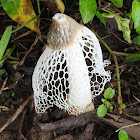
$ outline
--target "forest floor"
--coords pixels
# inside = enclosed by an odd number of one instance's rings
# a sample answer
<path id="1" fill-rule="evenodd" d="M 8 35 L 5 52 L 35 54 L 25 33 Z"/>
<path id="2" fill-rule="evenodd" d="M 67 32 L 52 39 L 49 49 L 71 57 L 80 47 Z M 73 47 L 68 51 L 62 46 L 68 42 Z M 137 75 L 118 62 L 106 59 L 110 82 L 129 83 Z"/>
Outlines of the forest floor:
<path id="1" fill-rule="evenodd" d="M 3 130 L 0 134 L 0 140 L 19 140 L 23 139 L 34 140 L 80 140 L 118 140 L 118 132 L 114 132 L 120 127 L 130 125 L 138 122 L 135 118 L 136 115 L 139 120 L 140 118 L 140 108 L 139 104 L 140 94 L 140 62 L 124 63 L 125 57 L 121 56 L 117 56 L 119 66 L 121 81 L 120 79 L 123 102 L 126 106 L 121 115 L 116 113 L 118 112 L 114 109 L 113 113 L 109 113 L 103 118 L 98 118 L 96 114 L 96 110 L 79 116 L 70 116 L 64 112 L 55 107 L 48 109 L 46 113 L 40 114 L 36 114 L 34 107 L 32 84 L 32 77 L 33 71 L 38 59 L 42 52 L 44 45 L 39 39 L 34 47 L 32 45 L 36 37 L 36 33 L 32 32 L 18 39 L 16 38 L 23 34 L 28 32 L 28 28 L 24 28 L 17 33 L 12 34 L 11 40 L 8 46 L 10 49 L 15 42 L 19 42 L 17 46 L 12 55 L 13 56 L 19 58 L 19 61 L 9 60 L 11 59 L 6 60 L 3 67 L 5 72 L 0 78 L 0 130 Z M 94 29 L 99 35 L 113 51 L 120 52 L 131 53 L 135 53 L 138 46 L 129 44 L 123 40 L 122 32 L 119 32 L 116 21 L 113 19 L 106 19 L 106 27 L 95 17 L 92 22 L 85 25 L 91 29 Z M 110 86 L 114 89 L 116 94 L 112 100 L 115 104 L 117 101 L 117 81 L 116 76 L 115 65 L 112 57 L 110 58 L 110 54 L 101 42 L 101 45 L 104 59 L 110 59 L 111 65 L 105 68 L 111 71 L 112 79 L 106 86 L 105 89 Z M 0 17 L 0 37 L 8 25 L 18 25 L 14 21 L 9 18 L 6 14 L 1 14 Z M 136 139 L 140 138 L 139 134 L 140 126 L 129 126 L 125 129 L 132 139 Z M 45 15 L 42 14 L 41 26 L 46 26 L 42 31 L 42 35 L 46 35 L 50 26 L 51 22 L 45 19 Z M 80 16 L 75 13 L 79 13 L 77 7 L 72 10 L 66 10 L 66 14 L 74 18 L 78 21 Z M 104 96 L 102 94 L 93 101 L 96 109 L 102 103 L 100 99 Z M 130 34 L 133 39 L 136 36 L 135 31 Z M 4 13 L 4 10 L 0 6 L 0 13 Z M 53 12 L 49 15 L 53 16 Z M 42 8 L 45 5 L 41 4 Z M 48 11 L 46 10 L 44 13 Z"/>

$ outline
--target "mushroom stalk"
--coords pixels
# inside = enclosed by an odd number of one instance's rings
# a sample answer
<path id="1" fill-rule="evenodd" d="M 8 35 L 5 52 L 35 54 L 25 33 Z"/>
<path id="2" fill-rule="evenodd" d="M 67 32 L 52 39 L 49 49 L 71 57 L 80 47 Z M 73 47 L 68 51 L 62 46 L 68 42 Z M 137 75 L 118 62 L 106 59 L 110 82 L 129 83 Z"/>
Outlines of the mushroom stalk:
<path id="1" fill-rule="evenodd" d="M 66 49 L 66 60 L 69 65 L 68 66 L 68 72 L 71 77 L 70 76 L 68 83 L 69 81 L 70 85 L 68 97 L 68 105 L 69 105 L 75 108 L 76 112 L 77 112 L 79 109 L 80 113 L 88 112 L 94 109 L 94 106 L 92 102 L 92 96 L 91 92 L 90 81 L 88 73 L 88 69 L 84 58 L 83 53 L 80 46 L 77 44 L 75 44 L 75 45 Z M 73 113 L 72 111 L 71 115 Z"/>

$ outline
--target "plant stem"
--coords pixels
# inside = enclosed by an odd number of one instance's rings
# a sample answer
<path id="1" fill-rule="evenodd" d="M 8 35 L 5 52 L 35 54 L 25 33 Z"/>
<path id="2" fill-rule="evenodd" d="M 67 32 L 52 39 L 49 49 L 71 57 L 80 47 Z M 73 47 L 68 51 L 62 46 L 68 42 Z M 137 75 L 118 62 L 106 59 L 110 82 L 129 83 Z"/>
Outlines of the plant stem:
<path id="1" fill-rule="evenodd" d="M 40 25 L 40 17 L 41 13 L 39 0 L 37 0 L 37 4 L 39 16 L 37 22 L 38 20 L 38 29 Z"/>
<path id="2" fill-rule="evenodd" d="M 117 58 L 115 54 L 112 54 L 115 64 L 116 68 L 117 84 L 118 86 L 118 98 L 117 98 L 119 106 L 118 110 L 120 114 L 122 114 L 122 110 L 121 106 L 122 102 L 121 89 L 120 79 L 119 68 Z"/>
<path id="3" fill-rule="evenodd" d="M 103 39 L 92 29 L 91 29 L 93 33 L 94 31 L 94 33 L 103 44 L 111 54 L 112 51 L 109 47 L 104 41 L 105 40 L 101 40 Z"/>
<path id="4" fill-rule="evenodd" d="M 122 102 L 121 90 L 120 77 L 118 63 L 116 55 L 120 55 L 125 56 L 129 55 L 129 54 L 118 52 L 112 51 L 109 47 L 99 35 L 92 29 L 91 29 L 95 34 L 98 38 L 103 44 L 107 49 L 113 57 L 115 63 L 116 69 L 117 82 L 118 86 L 118 98 L 117 98 L 119 106 L 118 111 L 119 109 L 119 114 L 122 114 L 122 110 L 121 106 Z"/>
<path id="5" fill-rule="evenodd" d="M 110 53 L 116 55 L 126 56 L 131 55 L 129 53 L 125 53 L 113 51 Z"/>
<path id="6" fill-rule="evenodd" d="M 124 112 L 122 113 L 125 114 L 125 115 L 134 119 L 140 122 L 140 119 L 134 116 L 132 116 Z"/>
<path id="7" fill-rule="evenodd" d="M 2 63 L 9 58 L 13 52 L 16 47 L 17 44 L 15 43 L 10 50 L 6 56 L 1 60 L 0 59 L 0 64 L 4 64 Z"/>

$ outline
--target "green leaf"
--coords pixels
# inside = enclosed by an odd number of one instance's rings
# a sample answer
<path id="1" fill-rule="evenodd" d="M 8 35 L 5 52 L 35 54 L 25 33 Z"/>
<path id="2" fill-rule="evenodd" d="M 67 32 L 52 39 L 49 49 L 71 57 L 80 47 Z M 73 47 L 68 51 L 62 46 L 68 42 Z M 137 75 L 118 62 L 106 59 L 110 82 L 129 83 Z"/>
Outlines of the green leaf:
<path id="1" fill-rule="evenodd" d="M 1 60 L 3 56 L 9 41 L 11 36 L 12 31 L 12 27 L 10 26 L 8 26 L 5 31 L 1 39 L 0 44 L 0 60 Z"/>
<path id="2" fill-rule="evenodd" d="M 123 32 L 123 36 L 126 41 L 130 43 L 132 43 L 130 34 L 131 32 L 130 27 L 129 29 L 129 25 L 130 19 L 124 18 L 123 18 L 117 14 L 109 13 L 103 13 L 103 15 L 102 13 L 103 17 L 110 18 L 114 18 L 115 16 L 115 19 L 118 25 L 118 30 L 122 31 Z"/>
<path id="3" fill-rule="evenodd" d="M 131 39 L 130 33 L 131 33 L 129 26 L 130 19 L 122 18 L 122 17 L 118 15 L 118 16 L 115 17 L 116 20 L 118 25 L 118 29 L 123 32 L 123 36 L 126 41 L 130 43 L 132 42 Z"/>
<path id="4" fill-rule="evenodd" d="M 97 110 L 97 113 L 98 117 L 104 117 L 106 115 L 107 111 L 107 109 L 105 105 L 103 104 L 99 106 Z"/>
<path id="5" fill-rule="evenodd" d="M 110 110 L 113 110 L 113 106 L 110 106 Z"/>
<path id="6" fill-rule="evenodd" d="M 17 5 L 20 5 L 18 3 L 20 2 L 16 0 L 8 1 L 10 0 L 1 0 L 1 3 L 3 8 L 9 16 L 13 16 L 17 14 L 18 13 L 18 9 Z"/>
<path id="7" fill-rule="evenodd" d="M 117 8 L 121 8 L 123 5 L 123 0 L 110 0 Z"/>
<path id="8" fill-rule="evenodd" d="M 81 13 L 84 24 L 88 23 L 95 15 L 96 13 L 97 5 L 96 0 L 79 0 L 79 4 L 80 12 Z"/>
<path id="9" fill-rule="evenodd" d="M 55 138 L 57 135 L 54 131 L 53 134 Z"/>
<path id="10" fill-rule="evenodd" d="M 132 62 L 140 60 L 140 53 L 133 53 L 135 54 L 131 54 L 125 57 L 125 62 L 127 63 L 128 62 Z"/>
<path id="11" fill-rule="evenodd" d="M 132 43 L 136 45 L 140 45 L 140 35 L 136 36 L 132 41 Z"/>
<path id="12" fill-rule="evenodd" d="M 128 135 L 126 131 L 122 129 L 119 131 L 118 138 L 119 136 L 119 140 L 129 140 L 128 137 Z"/>
<path id="13" fill-rule="evenodd" d="M 106 18 L 114 18 L 116 15 L 112 13 L 102 13 L 102 16 Z"/>
<path id="14" fill-rule="evenodd" d="M 100 12 L 98 11 L 97 10 L 96 15 L 105 26 L 106 28 L 106 22 L 104 18 Z"/>
<path id="15" fill-rule="evenodd" d="M 113 98 L 115 94 L 115 90 L 109 87 L 109 88 L 106 89 L 104 93 L 104 97 L 105 99 L 109 99 Z"/>
<path id="16" fill-rule="evenodd" d="M 3 64 L 0 64 L 0 68 L 4 67 L 3 66 Z"/>
<path id="17" fill-rule="evenodd" d="M 132 17 L 134 24 L 134 25 L 135 30 L 140 24 L 140 15 L 139 17 L 140 11 L 140 2 L 136 0 L 134 0 L 132 3 Z"/>
<path id="18" fill-rule="evenodd" d="M 15 61 L 19 61 L 19 58 L 14 57 L 12 56 L 8 56 L 8 58 Z"/>
<path id="19" fill-rule="evenodd" d="M 4 74 L 4 72 L 1 68 L 0 71 L 0 76 Z"/>
<path id="20" fill-rule="evenodd" d="M 14 4 L 18 9 L 19 7 L 19 0 L 12 0 Z"/>
<path id="21" fill-rule="evenodd" d="M 100 100 L 104 103 L 106 100 L 103 98 Z"/>
<path id="22" fill-rule="evenodd" d="M 104 103 L 108 109 L 109 107 L 110 109 L 110 105 L 111 107 L 113 103 L 106 100 Z"/>
<path id="23" fill-rule="evenodd" d="M 136 27 L 136 31 L 139 35 L 140 34 L 140 25 Z"/>
<path id="24" fill-rule="evenodd" d="M 14 97 L 15 95 L 14 91 L 12 94 L 11 92 L 11 96 Z"/>
<path id="25" fill-rule="evenodd" d="M 123 109 L 127 106 L 125 104 L 120 104 L 121 108 Z"/>
<path id="26" fill-rule="evenodd" d="M 11 49 L 7 49 L 2 59 L 1 61 L 0 59 L 0 65 L 10 57 L 16 47 L 16 42 L 12 47 Z"/>

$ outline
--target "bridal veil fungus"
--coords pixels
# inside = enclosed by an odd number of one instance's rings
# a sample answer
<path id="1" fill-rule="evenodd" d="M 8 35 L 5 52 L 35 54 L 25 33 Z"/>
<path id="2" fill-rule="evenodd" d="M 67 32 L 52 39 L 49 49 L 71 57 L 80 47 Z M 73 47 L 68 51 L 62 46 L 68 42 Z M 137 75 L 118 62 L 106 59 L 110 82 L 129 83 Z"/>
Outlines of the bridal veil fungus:
<path id="1" fill-rule="evenodd" d="M 101 48 L 97 38 L 93 32 L 86 27 L 78 23 L 72 18 L 64 14 L 58 13 L 53 16 L 51 26 L 47 36 L 47 40 L 48 44 L 45 50 L 39 59 L 35 68 L 32 79 L 32 84 L 34 92 L 34 98 L 35 108 L 37 113 L 42 113 L 50 107 L 57 106 L 57 107 L 66 111 L 70 114 L 77 115 L 90 111 L 94 110 L 94 106 L 92 101 L 96 96 L 101 94 L 103 90 L 105 85 L 111 78 L 110 71 L 105 71 L 104 67 L 110 64 L 108 60 L 103 61 Z"/>

